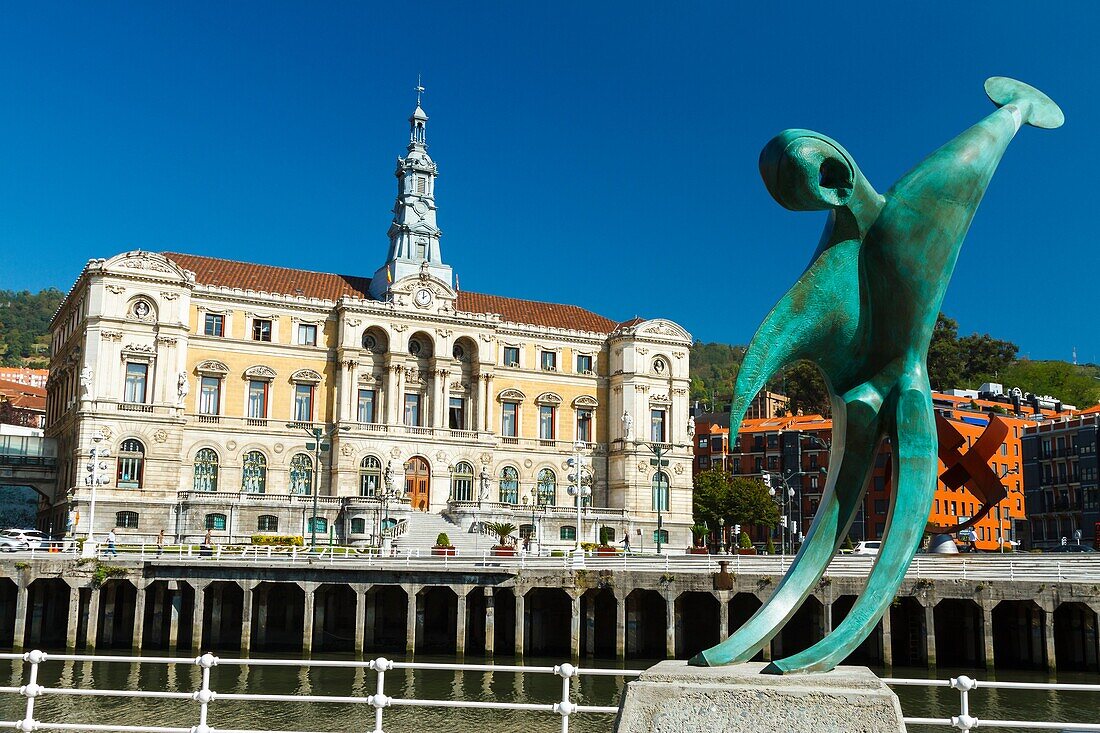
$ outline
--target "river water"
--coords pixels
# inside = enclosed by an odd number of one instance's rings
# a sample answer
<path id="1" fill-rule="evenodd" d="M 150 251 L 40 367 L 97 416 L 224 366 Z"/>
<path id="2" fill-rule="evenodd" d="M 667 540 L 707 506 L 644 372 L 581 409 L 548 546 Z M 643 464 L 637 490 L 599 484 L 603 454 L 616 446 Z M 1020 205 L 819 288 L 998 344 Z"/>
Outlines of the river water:
<path id="1" fill-rule="evenodd" d="M 550 674 L 420 670 L 394 670 L 385 675 L 385 694 L 403 698 L 543 703 L 560 700 L 562 679 Z M 219 729 L 246 729 L 360 732 L 373 729 L 373 708 L 364 704 L 287 702 L 247 702 L 216 700 L 210 707 L 208 724 Z M 251 666 L 221 666 L 211 670 L 211 688 L 221 693 L 246 693 L 365 696 L 375 692 L 376 673 L 351 667 L 315 668 Z M 35 716 L 39 721 L 188 727 L 197 724 L 198 705 L 188 700 L 52 696 L 48 694 L 37 701 Z M 199 670 L 193 665 L 171 665 L 48 661 L 40 667 L 39 683 L 47 687 L 93 687 L 100 689 L 189 692 L 200 686 Z M 424 733 L 457 730 L 469 733 L 516 731 L 526 733 L 560 731 L 560 718 L 556 714 L 540 712 L 393 707 L 385 710 L 384 726 L 387 733 Z M 971 693 L 971 713 L 983 718 L 1096 723 L 1100 732 L 1100 694 L 979 689 Z M 946 688 L 897 687 L 905 715 L 946 718 L 958 712 L 958 692 Z M 573 700 L 595 705 L 616 705 L 627 677 L 582 677 Z M 613 715 L 585 714 L 572 717 L 570 730 L 580 733 L 606 733 L 612 729 Z M 26 705 L 22 695 L 0 694 L 0 720 L 21 720 Z M 22 663 L 0 663 L 0 684 L 19 685 L 26 682 Z M 1000 672 L 995 678 L 1002 681 L 1055 681 L 1040 673 Z M 1056 682 L 1100 683 L 1095 674 L 1061 674 Z M 928 678 L 927 670 L 893 668 L 889 677 Z M 521 664 L 551 667 L 558 660 L 527 658 Z M 626 669 L 643 669 L 653 662 L 631 659 Z M 417 662 L 454 662 L 453 658 L 416 657 Z M 935 677 L 942 679 L 967 672 L 940 669 Z M 913 727 L 913 730 L 946 731 L 951 728 Z M 593 666 L 614 668 L 614 663 L 596 661 Z M 479 663 L 479 659 L 467 657 L 467 663 Z M 497 657 L 497 664 L 514 663 Z"/>

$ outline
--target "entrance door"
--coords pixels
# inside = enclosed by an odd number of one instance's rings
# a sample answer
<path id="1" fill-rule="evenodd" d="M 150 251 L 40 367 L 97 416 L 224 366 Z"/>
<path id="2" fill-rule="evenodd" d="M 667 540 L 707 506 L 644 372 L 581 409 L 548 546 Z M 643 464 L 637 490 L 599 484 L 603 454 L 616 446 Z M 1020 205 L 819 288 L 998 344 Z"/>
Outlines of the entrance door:
<path id="1" fill-rule="evenodd" d="M 405 464 L 406 494 L 410 501 L 410 506 L 414 509 L 426 512 L 429 508 L 430 472 L 428 462 L 423 457 L 415 456 Z"/>

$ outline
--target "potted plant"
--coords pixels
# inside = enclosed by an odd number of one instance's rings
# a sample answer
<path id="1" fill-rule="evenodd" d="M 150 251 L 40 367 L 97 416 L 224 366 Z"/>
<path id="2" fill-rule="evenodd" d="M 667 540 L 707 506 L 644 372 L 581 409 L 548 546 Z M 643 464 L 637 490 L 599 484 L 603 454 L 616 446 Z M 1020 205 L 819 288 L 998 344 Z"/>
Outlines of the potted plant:
<path id="1" fill-rule="evenodd" d="M 454 546 L 450 543 L 447 533 L 440 533 L 437 537 L 435 545 L 431 549 L 431 555 L 450 556 L 456 556 L 456 550 Z"/>
<path id="2" fill-rule="evenodd" d="M 688 554 L 709 554 L 709 550 L 706 546 L 706 539 L 709 534 L 708 528 L 704 525 L 700 524 L 696 524 L 691 529 L 692 535 L 694 539 L 694 545 L 688 548 Z"/>
<path id="3" fill-rule="evenodd" d="M 739 545 L 737 550 L 737 554 L 742 555 L 755 555 L 757 553 L 747 532 L 743 532 L 740 534 Z"/>
<path id="4" fill-rule="evenodd" d="M 595 554 L 600 557 L 604 557 L 613 556 L 618 554 L 618 550 L 611 545 L 614 530 L 610 527 L 601 526 L 599 530 L 599 543 L 595 549 Z"/>
<path id="5" fill-rule="evenodd" d="M 772 538 L 769 536 L 766 543 L 765 548 L 765 554 L 770 556 L 776 554 L 775 546 Z"/>
<path id="6" fill-rule="evenodd" d="M 518 529 L 514 524 L 507 522 L 493 522 L 485 525 L 488 530 L 497 535 L 498 539 L 498 543 L 492 547 L 491 551 L 493 556 L 504 557 L 514 556 L 517 552 L 514 543 L 509 543 L 510 535 Z"/>

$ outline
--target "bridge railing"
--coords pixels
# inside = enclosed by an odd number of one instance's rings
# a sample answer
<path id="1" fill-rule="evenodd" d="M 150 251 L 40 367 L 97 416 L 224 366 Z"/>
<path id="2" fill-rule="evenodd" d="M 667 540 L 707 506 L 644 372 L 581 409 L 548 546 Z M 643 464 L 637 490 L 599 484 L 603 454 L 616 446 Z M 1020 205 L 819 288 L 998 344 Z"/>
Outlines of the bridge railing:
<path id="1" fill-rule="evenodd" d="M 551 666 L 401 662 L 382 657 L 366 661 L 294 659 L 220 658 L 208 652 L 196 658 L 175 657 L 51 654 L 36 650 L 21 654 L 0 654 L 0 659 L 24 663 L 19 686 L 0 686 L 0 695 L 21 696 L 26 700 L 21 720 L 0 720 L 0 728 L 24 731 L 54 730 L 141 733 L 267 733 L 272 729 L 226 729 L 213 725 L 224 702 L 310 704 L 353 704 L 373 708 L 373 733 L 383 733 L 385 710 L 396 707 L 518 711 L 559 717 L 561 733 L 568 733 L 571 718 L 580 715 L 615 715 L 619 707 L 580 704 L 574 682 L 585 676 L 636 678 L 643 670 L 583 668 L 567 662 Z M 387 694 L 387 673 L 396 670 L 424 670 L 552 675 L 561 679 L 561 699 L 553 702 L 511 702 L 480 700 L 405 698 Z M 260 692 L 222 693 L 211 685 L 211 669 L 226 666 L 253 667 L 361 668 L 375 672 L 374 695 L 277 694 Z M 969 693 L 978 688 L 1100 694 L 1100 685 L 1048 683 L 984 682 L 963 675 L 946 680 L 884 678 L 886 685 L 948 687 L 959 691 L 958 714 L 946 718 L 903 716 L 906 726 L 931 726 L 966 731 L 981 728 L 1075 731 L 1096 731 L 1100 725 L 1099 706 L 1082 704 L 1075 709 L 1097 716 L 1096 722 L 1066 722 L 988 719 L 979 717 L 972 708 Z M 46 687 L 38 682 L 41 666 L 59 662 L 95 662 L 134 665 L 190 665 L 198 668 L 198 686 L 191 690 L 125 690 L 76 685 Z M 37 717 L 36 704 L 40 699 L 59 696 L 127 699 L 191 701 L 195 707 L 175 721 L 170 717 L 181 709 L 173 704 L 151 713 L 157 724 L 135 719 L 123 724 L 73 720 L 73 712 L 63 713 L 64 721 Z"/>

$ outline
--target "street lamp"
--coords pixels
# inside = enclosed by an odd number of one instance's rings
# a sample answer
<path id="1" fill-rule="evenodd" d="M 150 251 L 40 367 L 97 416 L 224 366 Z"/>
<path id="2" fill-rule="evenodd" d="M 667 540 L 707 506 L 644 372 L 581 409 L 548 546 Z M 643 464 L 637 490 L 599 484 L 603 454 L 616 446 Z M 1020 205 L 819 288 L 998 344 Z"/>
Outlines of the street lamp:
<path id="1" fill-rule="evenodd" d="M 671 444 L 660 442 L 653 442 L 646 444 L 654 454 L 656 458 L 650 459 L 650 464 L 656 467 L 655 487 L 650 488 L 656 490 L 655 502 L 657 506 L 656 553 L 661 555 L 663 524 L 663 512 L 666 501 L 670 500 L 671 479 L 664 470 L 669 464 L 668 459 L 664 457 L 675 447 Z"/>
<path id="2" fill-rule="evenodd" d="M 110 450 L 106 447 L 99 445 L 103 435 L 98 434 L 92 437 L 93 444 L 89 450 L 89 460 L 85 467 L 89 473 L 85 478 L 85 485 L 90 487 L 90 500 L 87 537 L 83 547 L 82 557 L 94 557 L 96 553 L 96 546 L 93 535 L 94 528 L 95 506 L 98 487 L 107 485 L 110 481 L 109 474 L 100 473 L 108 470 L 108 465 L 105 459 L 110 456 Z"/>
<path id="3" fill-rule="evenodd" d="M 383 476 L 384 487 L 381 498 L 381 506 L 378 537 L 380 552 L 385 548 L 385 540 L 384 535 L 388 521 L 388 506 L 390 501 L 396 497 L 397 493 L 395 486 L 395 478 L 392 466 L 392 461 L 388 461 Z"/>
<path id="4" fill-rule="evenodd" d="M 310 520 L 311 540 L 311 551 L 316 552 L 316 523 L 318 507 L 318 498 L 322 457 L 322 452 L 326 444 L 322 441 L 330 440 L 332 436 L 339 432 L 351 430 L 349 426 L 334 426 L 327 431 L 320 427 L 309 427 L 297 422 L 288 422 L 285 427 L 292 429 L 300 429 L 314 439 L 313 447 L 315 462 L 315 468 L 311 487 L 313 495 L 312 506 L 312 516 Z M 306 449 L 310 451 L 310 443 L 306 444 Z"/>
<path id="5" fill-rule="evenodd" d="M 786 554 L 786 532 L 789 528 L 788 512 L 790 499 L 794 496 L 795 492 L 787 483 L 788 478 L 780 474 L 776 474 L 764 473 L 764 482 L 768 489 L 769 494 L 773 499 L 777 499 L 783 513 L 780 519 L 781 551 L 782 556 Z M 773 476 L 778 476 L 785 490 L 782 497 L 777 497 L 777 493 L 776 488 L 772 485 Z"/>
<path id="6" fill-rule="evenodd" d="M 719 548 L 720 554 L 725 554 L 726 549 L 725 521 L 724 517 L 719 517 L 719 527 L 720 531 L 719 536 Z"/>
<path id="7" fill-rule="evenodd" d="M 568 490 L 569 495 L 576 497 L 577 517 L 574 557 L 574 563 L 583 563 L 584 557 L 583 550 L 581 546 L 582 528 L 582 509 L 584 496 L 591 496 L 592 470 L 581 452 L 587 447 L 585 443 L 577 441 L 574 446 L 574 455 L 567 461 L 567 465 L 572 471 L 567 477 L 570 483 Z"/>

